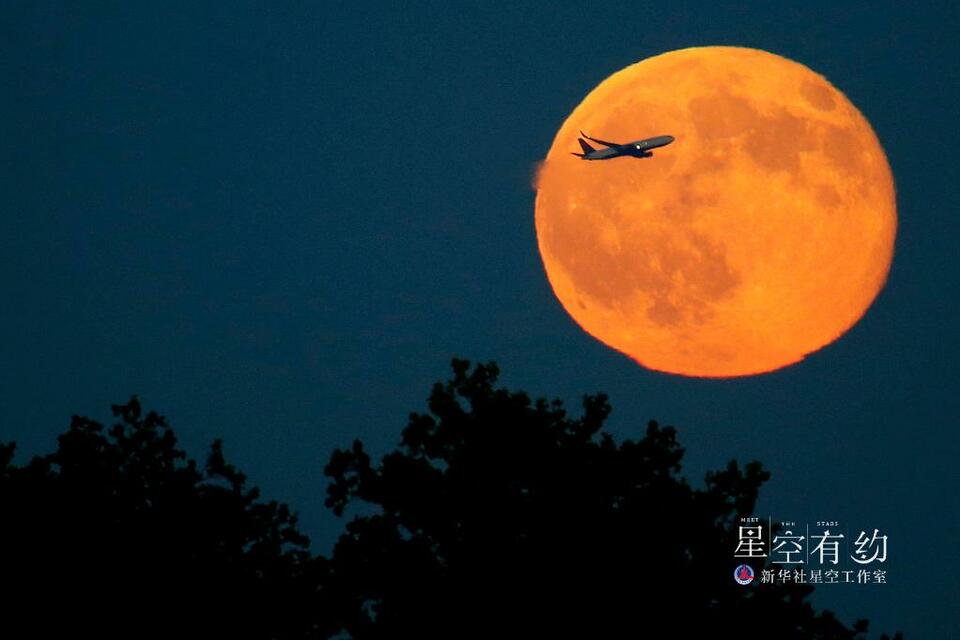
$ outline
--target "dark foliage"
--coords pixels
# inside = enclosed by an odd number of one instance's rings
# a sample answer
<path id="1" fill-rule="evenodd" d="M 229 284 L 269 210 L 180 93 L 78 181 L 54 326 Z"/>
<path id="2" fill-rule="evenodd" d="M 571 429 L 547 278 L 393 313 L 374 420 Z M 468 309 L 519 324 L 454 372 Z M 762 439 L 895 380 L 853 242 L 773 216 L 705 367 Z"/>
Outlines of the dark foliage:
<path id="1" fill-rule="evenodd" d="M 582 417 L 569 418 L 559 402 L 531 401 L 526 394 L 495 387 L 498 367 L 454 360 L 452 380 L 435 386 L 429 400 L 430 415 L 412 414 L 400 447 L 373 466 L 360 441 L 333 455 L 325 472 L 332 478 L 326 503 L 339 515 L 354 501 L 377 507 L 376 513 L 352 518 L 332 557 L 333 585 L 345 626 L 356 639 L 489 637 L 534 638 L 722 638 L 737 629 L 752 629 L 779 640 L 864 638 L 866 621 L 849 630 L 828 612 L 817 613 L 805 600 L 813 588 L 801 585 L 740 587 L 732 579 L 738 517 L 751 515 L 759 487 L 769 476 L 756 461 L 707 475 L 705 488 L 695 489 L 678 475 L 683 454 L 673 428 L 650 423 L 643 440 L 617 442 L 601 429 L 611 409 L 604 395 L 584 397 Z"/>
<path id="2" fill-rule="evenodd" d="M 452 380 L 434 385 L 427 414 L 411 414 L 400 447 L 373 465 L 361 442 L 330 456 L 327 505 L 338 515 L 354 512 L 330 559 L 312 555 L 288 507 L 264 500 L 224 458 L 219 440 L 202 467 L 184 454 L 162 416 L 143 413 L 136 398 L 112 409 L 118 422 L 110 428 L 76 415 L 55 452 L 18 467 L 12 464 L 14 445 L 0 445 L 0 597 L 3 606 L 2 637 L 187 638 L 345 638 L 367 639 L 552 638 L 723 638 L 735 629 L 754 629 L 780 639 L 858 640 L 866 635 L 865 621 L 847 629 L 828 612 L 817 612 L 805 601 L 812 588 L 800 585 L 739 587 L 731 578 L 738 517 L 751 513 L 766 471 L 756 462 L 709 474 L 703 488 L 693 488 L 679 475 L 682 453 L 673 428 L 650 423 L 643 439 L 618 442 L 601 429 L 611 409 L 603 395 L 584 397 L 582 416 L 571 419 L 559 402 L 531 401 L 525 394 L 496 387 L 497 367 L 454 360 Z"/>
<path id="3" fill-rule="evenodd" d="M 108 430 L 96 422 L 76 415 L 54 453 L 35 458 L 23 468 L 12 466 L 13 444 L 0 450 L 0 582 L 6 630 L 19 627 L 23 634 L 2 637 L 183 638 L 238 638 L 307 637 L 315 607 L 312 594 L 321 581 L 324 565 L 309 555 L 307 538 L 296 530 L 296 519 L 285 505 L 260 501 L 257 489 L 246 489 L 244 476 L 224 460 L 220 442 L 215 442 L 203 469 L 181 451 L 163 417 L 151 412 L 143 415 L 135 397 L 128 404 L 112 408 L 119 421 Z"/>

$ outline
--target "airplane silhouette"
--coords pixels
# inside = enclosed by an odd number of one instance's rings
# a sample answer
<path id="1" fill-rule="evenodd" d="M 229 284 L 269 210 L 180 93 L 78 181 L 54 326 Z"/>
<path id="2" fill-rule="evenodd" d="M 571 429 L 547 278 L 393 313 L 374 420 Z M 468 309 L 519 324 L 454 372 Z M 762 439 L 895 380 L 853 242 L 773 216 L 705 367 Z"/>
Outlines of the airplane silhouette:
<path id="1" fill-rule="evenodd" d="M 604 160 L 622 157 L 647 158 L 653 155 L 651 149 L 665 146 L 673 142 L 675 138 L 669 135 L 665 135 L 624 143 L 613 143 L 591 137 L 581 131 L 578 140 L 584 153 L 571 153 L 583 160 Z M 608 148 L 602 149 L 597 149 L 588 144 L 585 138 Z"/>

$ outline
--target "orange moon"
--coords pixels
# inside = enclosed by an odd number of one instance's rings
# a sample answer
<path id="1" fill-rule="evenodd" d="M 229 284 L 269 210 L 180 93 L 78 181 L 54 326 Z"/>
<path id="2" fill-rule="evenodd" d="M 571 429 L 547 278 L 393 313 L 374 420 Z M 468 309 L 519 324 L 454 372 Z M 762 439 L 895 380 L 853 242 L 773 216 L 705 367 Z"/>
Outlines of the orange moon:
<path id="1" fill-rule="evenodd" d="M 792 364 L 837 339 L 862 317 L 885 283 L 892 259 L 897 222 L 893 178 L 883 150 L 869 123 L 851 102 L 821 75 L 798 63 L 764 51 L 734 47 L 697 47 L 670 52 L 638 62 L 608 77 L 577 106 L 560 129 L 537 176 L 535 215 L 538 244 L 548 278 L 562 306 L 586 332 L 649 369 L 695 377 L 735 377 L 768 372 Z M 659 135 L 674 135 L 675 143 L 653 151 L 653 158 L 584 161 L 574 156 L 579 129 L 596 138 L 624 142 Z"/>

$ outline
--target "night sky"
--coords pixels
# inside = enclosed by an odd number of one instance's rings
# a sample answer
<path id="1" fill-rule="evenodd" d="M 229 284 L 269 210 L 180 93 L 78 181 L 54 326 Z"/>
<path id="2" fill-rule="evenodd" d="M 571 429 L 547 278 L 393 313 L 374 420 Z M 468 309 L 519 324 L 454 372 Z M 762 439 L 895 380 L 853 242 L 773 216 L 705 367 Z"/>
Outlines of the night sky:
<path id="1" fill-rule="evenodd" d="M 904 630 L 909 640 L 958 638 L 960 518 L 957 502 L 960 411 L 957 238 L 960 231 L 958 12 L 956 3 L 686 2 L 506 6 L 426 4 L 401 8 L 354 3 L 83 3 L 4 2 L 0 22 L 0 296 L 2 439 L 19 442 L 18 462 L 51 449 L 75 412 L 108 421 L 110 405 L 138 393 L 145 405 L 167 415 L 188 452 L 201 458 L 213 437 L 225 437 L 227 455 L 270 497 L 291 503 L 320 553 L 329 550 L 343 524 L 323 509 L 323 467 L 331 451 L 359 437 L 377 454 L 396 444 L 409 411 L 423 410 L 431 383 L 448 376 L 451 356 L 499 362 L 506 385 L 564 400 L 577 409 L 581 394 L 606 391 L 614 408 L 608 428 L 619 437 L 641 437 L 648 418 L 675 425 L 687 454 L 684 473 L 695 483 L 730 459 L 760 459 L 774 476 L 762 490 L 758 515 L 804 522 L 835 518 L 851 530 L 880 528 L 889 535 L 888 585 L 824 585 L 813 599 L 847 621 L 868 616 L 875 631 Z M 870 120 L 886 151 L 896 180 L 899 227 L 889 282 L 865 317 L 838 342 L 774 374 L 730 380 L 698 380 L 649 372 L 585 334 L 563 311 L 546 280 L 534 233 L 532 177 L 562 121 L 596 84 L 626 65 L 670 49 L 713 44 L 751 46 L 786 56 L 825 74 Z"/>

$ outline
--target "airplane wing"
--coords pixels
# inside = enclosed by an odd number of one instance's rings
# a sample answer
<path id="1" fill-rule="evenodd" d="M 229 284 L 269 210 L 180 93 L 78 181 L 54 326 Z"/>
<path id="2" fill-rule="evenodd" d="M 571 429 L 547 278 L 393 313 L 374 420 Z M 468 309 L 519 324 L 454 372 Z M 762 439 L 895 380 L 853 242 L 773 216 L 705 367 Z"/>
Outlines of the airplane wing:
<path id="1" fill-rule="evenodd" d="M 621 146 L 621 143 L 608 142 L 598 139 L 591 137 L 585 134 L 584 134 L 581 129 L 580 133 L 583 137 L 594 142 L 601 144 L 608 147 L 617 147 Z"/>

